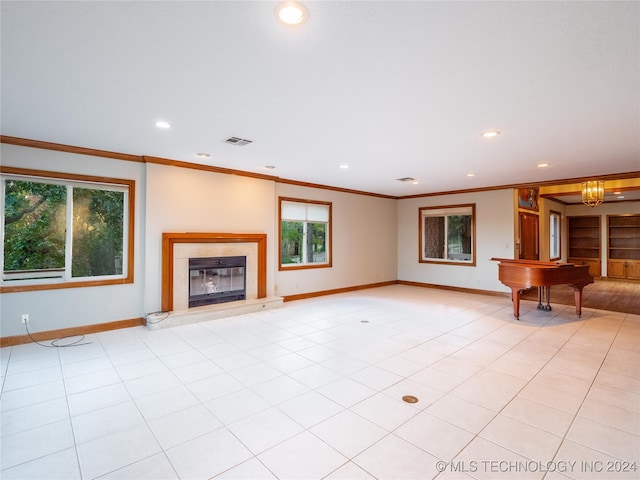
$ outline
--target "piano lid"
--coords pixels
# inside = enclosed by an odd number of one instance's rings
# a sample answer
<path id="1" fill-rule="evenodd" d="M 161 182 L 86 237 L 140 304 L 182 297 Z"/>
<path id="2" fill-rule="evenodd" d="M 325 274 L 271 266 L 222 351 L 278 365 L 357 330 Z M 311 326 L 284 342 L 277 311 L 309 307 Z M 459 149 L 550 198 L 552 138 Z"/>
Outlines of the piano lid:
<path id="1" fill-rule="evenodd" d="M 526 260 L 524 259 L 512 259 L 492 257 L 491 260 L 496 261 L 503 263 L 518 264 L 534 266 L 564 267 L 571 267 L 575 264 L 566 262 L 552 261 Z"/>

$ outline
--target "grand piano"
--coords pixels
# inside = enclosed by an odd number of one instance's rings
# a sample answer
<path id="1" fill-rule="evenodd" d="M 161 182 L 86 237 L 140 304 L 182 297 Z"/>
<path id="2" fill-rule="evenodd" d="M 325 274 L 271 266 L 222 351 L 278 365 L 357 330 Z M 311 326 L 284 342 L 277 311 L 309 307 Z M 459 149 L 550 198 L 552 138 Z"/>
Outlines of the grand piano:
<path id="1" fill-rule="evenodd" d="M 512 299 L 515 319 L 519 319 L 520 296 L 522 291 L 534 287 L 538 287 L 538 309 L 545 310 L 551 310 L 550 301 L 550 285 L 566 284 L 573 288 L 577 316 L 581 317 L 582 297 L 582 291 L 585 286 L 594 282 L 593 277 L 589 274 L 587 265 L 577 265 L 559 262 L 547 262 L 531 260 L 519 260 L 499 258 L 491 258 L 499 263 L 499 280 L 512 290 Z"/>

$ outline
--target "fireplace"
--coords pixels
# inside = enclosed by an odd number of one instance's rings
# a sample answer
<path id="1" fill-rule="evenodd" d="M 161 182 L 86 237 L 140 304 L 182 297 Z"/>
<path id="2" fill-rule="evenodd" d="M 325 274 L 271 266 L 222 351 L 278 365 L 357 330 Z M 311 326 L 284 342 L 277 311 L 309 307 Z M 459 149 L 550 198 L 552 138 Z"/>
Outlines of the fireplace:
<path id="1" fill-rule="evenodd" d="M 246 299 L 246 256 L 224 256 L 219 257 L 189 258 L 189 308 Z"/>
<path id="2" fill-rule="evenodd" d="M 246 296 L 245 301 L 267 298 L 267 273 L 266 269 L 267 247 L 267 234 L 234 233 L 180 232 L 164 232 L 162 236 L 162 298 L 161 311 L 190 311 L 188 303 L 189 295 L 189 258 L 196 258 L 232 256 L 246 256 Z M 229 307 L 236 305 L 241 302 L 229 302 Z M 218 310 L 221 305 L 210 305 Z"/>
<path id="3" fill-rule="evenodd" d="M 261 311 L 282 306 L 283 297 L 267 296 L 267 235 L 262 233 L 219 233 L 197 232 L 164 232 L 162 236 L 162 313 L 169 312 L 169 316 L 163 314 L 164 321 L 147 322 L 147 327 L 153 330 L 190 324 L 195 322 L 208 321 L 231 316 Z M 189 259 L 212 257 L 231 257 L 244 256 L 246 260 L 245 275 L 245 296 L 244 300 L 216 304 L 195 308 L 189 308 Z"/>

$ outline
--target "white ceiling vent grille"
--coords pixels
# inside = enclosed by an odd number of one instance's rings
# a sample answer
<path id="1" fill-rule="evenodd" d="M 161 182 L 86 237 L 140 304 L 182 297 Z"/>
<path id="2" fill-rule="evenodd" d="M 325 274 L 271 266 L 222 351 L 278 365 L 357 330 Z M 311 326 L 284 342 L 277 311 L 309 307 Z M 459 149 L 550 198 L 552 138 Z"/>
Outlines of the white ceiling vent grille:
<path id="1" fill-rule="evenodd" d="M 253 143 L 253 141 L 252 140 L 244 139 L 237 137 L 233 136 L 224 140 L 223 142 L 232 145 L 240 146 L 244 146 Z"/>
<path id="2" fill-rule="evenodd" d="M 404 178 L 399 178 L 396 180 L 403 182 L 411 182 L 415 181 L 415 178 L 409 177 L 402 177 Z"/>

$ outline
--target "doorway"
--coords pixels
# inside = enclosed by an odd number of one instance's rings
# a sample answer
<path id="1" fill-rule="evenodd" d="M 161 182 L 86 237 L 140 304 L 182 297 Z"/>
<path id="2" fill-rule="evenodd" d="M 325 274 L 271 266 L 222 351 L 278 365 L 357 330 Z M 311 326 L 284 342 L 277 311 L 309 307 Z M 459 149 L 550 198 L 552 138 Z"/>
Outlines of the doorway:
<path id="1" fill-rule="evenodd" d="M 530 260 L 539 260 L 539 220 L 538 215 L 521 212 L 519 214 L 519 232 L 520 236 L 519 259 Z"/>

